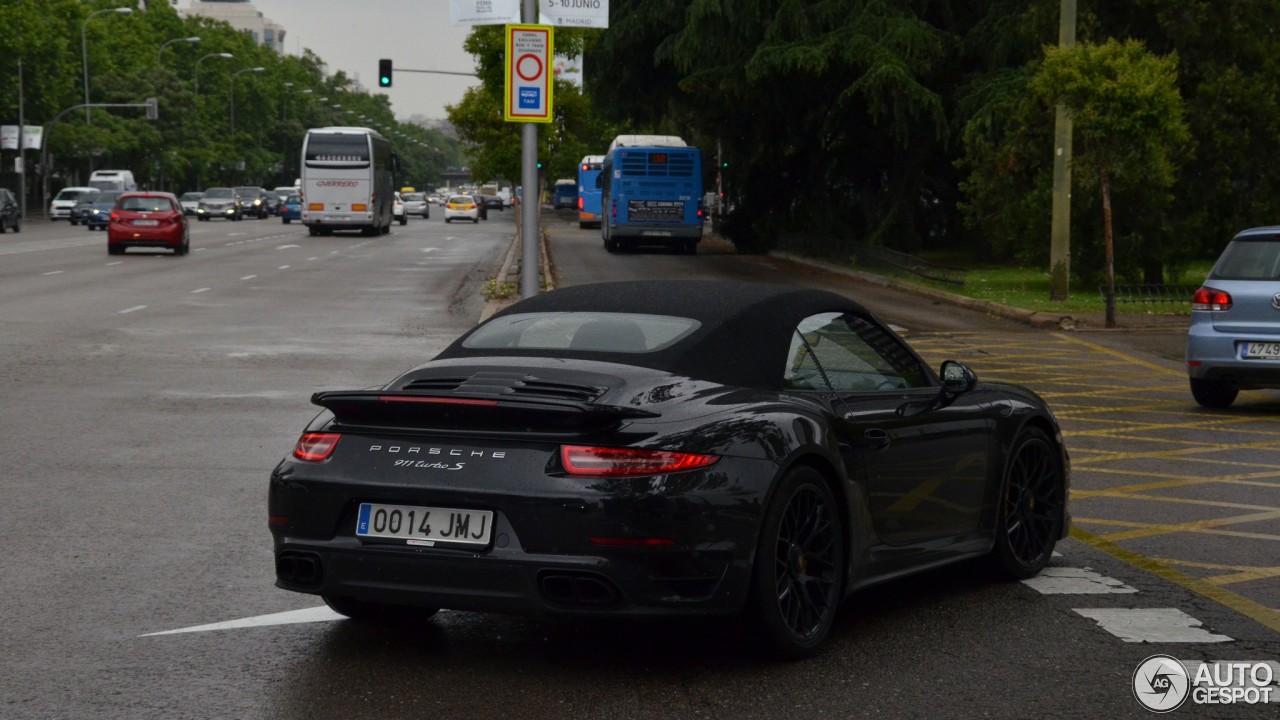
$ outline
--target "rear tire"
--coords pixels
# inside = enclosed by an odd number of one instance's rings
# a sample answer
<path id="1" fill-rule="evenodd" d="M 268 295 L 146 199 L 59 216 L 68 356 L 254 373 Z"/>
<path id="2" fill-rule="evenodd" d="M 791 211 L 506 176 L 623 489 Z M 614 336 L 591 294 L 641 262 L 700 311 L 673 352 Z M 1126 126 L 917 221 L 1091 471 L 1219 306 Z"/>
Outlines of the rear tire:
<path id="1" fill-rule="evenodd" d="M 288 225 L 291 221 L 290 218 L 284 217 L 286 218 L 282 218 L 282 224 Z"/>
<path id="2" fill-rule="evenodd" d="M 1190 378 L 1190 386 L 1192 394 L 1197 403 L 1203 407 L 1217 409 L 1224 409 L 1230 406 L 1238 396 L 1239 388 L 1228 381 L 1196 378 Z"/>
<path id="3" fill-rule="evenodd" d="M 401 606 L 372 603 L 347 597 L 325 595 L 321 598 L 334 611 L 356 621 L 379 624 L 391 624 L 426 621 L 438 612 L 439 608 Z"/>
<path id="4" fill-rule="evenodd" d="M 747 604 L 771 649 L 784 658 L 797 659 L 815 654 L 831 629 L 843 592 L 845 541 L 842 518 L 831 490 L 822 474 L 813 468 L 801 466 L 787 472 L 766 511 L 752 571 L 752 595 Z"/>

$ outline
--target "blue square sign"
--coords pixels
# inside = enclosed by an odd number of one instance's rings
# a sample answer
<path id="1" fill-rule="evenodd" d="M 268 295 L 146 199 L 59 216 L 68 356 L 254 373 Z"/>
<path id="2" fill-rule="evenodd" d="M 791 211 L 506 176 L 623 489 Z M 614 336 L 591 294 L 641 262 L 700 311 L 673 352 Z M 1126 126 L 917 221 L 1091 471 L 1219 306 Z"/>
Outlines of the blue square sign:
<path id="1" fill-rule="evenodd" d="M 540 88 L 519 88 L 518 107 L 522 109 L 536 109 L 540 107 Z"/>

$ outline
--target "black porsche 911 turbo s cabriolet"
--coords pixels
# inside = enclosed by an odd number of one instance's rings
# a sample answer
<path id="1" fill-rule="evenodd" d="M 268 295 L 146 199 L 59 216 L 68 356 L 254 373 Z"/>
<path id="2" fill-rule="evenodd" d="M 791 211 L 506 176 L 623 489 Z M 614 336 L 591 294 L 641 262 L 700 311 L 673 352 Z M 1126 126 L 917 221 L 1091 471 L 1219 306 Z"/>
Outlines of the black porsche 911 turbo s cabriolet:
<path id="1" fill-rule="evenodd" d="M 1039 572 L 1068 528 L 1069 462 L 1057 421 L 1041 397 L 1019 386 L 979 382 L 968 366 L 947 360 L 936 375 L 902 339 L 855 302 L 834 293 L 783 286 L 705 281 L 603 283 L 561 289 L 523 300 L 472 329 L 435 357 L 376 390 L 317 392 L 312 401 L 323 408 L 270 477 L 269 514 L 279 588 L 320 595 L 336 612 L 360 620 L 424 619 L 441 608 L 551 616 L 645 616 L 747 613 L 759 636 L 785 657 L 801 657 L 817 651 L 844 597 L 873 583 L 979 555 L 1019 579 Z"/>

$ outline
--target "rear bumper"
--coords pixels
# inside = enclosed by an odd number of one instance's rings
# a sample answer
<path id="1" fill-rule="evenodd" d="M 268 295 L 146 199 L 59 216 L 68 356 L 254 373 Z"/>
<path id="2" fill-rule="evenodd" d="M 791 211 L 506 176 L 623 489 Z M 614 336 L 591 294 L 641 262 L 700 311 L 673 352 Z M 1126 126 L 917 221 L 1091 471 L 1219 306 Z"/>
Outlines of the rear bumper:
<path id="1" fill-rule="evenodd" d="M 736 474 L 733 493 L 724 492 L 714 471 L 702 482 L 698 472 L 631 482 L 602 498 L 599 487 L 585 489 L 580 497 L 517 495 L 484 498 L 484 507 L 494 512 L 490 546 L 476 549 L 411 546 L 400 540 L 363 540 L 355 536 L 355 516 L 360 500 L 387 490 L 361 485 L 334 487 L 274 473 L 268 494 L 278 587 L 303 593 L 349 597 L 378 603 L 543 616 L 651 616 L 725 614 L 742 610 L 750 589 L 750 568 L 771 476 L 767 464 L 751 463 L 760 478 L 754 482 Z M 590 538 L 670 538 L 671 545 L 615 546 L 591 542 Z M 406 497 L 400 488 L 396 502 L 475 507 L 476 496 L 467 501 Z M 328 532 L 309 533 L 318 519 Z M 671 484 L 688 489 L 673 493 Z"/>
<path id="2" fill-rule="evenodd" d="M 113 223 L 108 225 L 107 232 L 108 244 L 113 247 L 128 248 L 132 247 L 173 249 L 181 247 L 183 231 L 180 226 L 173 226 L 162 228 L 141 228 Z"/>
<path id="3" fill-rule="evenodd" d="M 1193 320 L 1188 335 L 1186 358 L 1189 377 L 1196 379 L 1226 380 L 1243 389 L 1271 389 L 1280 388 L 1280 360 L 1245 359 L 1241 357 L 1240 344 L 1249 341 L 1280 342 L 1280 336 L 1223 334 L 1213 329 L 1210 323 L 1198 323 Z"/>

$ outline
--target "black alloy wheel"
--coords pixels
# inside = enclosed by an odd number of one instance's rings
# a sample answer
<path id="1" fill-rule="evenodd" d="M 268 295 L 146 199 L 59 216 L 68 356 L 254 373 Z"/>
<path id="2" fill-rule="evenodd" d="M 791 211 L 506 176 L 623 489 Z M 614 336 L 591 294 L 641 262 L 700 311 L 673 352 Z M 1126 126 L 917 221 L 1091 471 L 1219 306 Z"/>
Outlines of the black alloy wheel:
<path id="1" fill-rule="evenodd" d="M 1003 490 L 999 500 L 994 557 L 1000 569 L 1016 578 L 1023 579 L 1036 575 L 1049 561 L 1062 529 L 1065 494 L 1065 478 L 1059 452 L 1043 431 L 1037 428 L 1028 428 L 1017 440 L 1010 458 Z"/>
<path id="2" fill-rule="evenodd" d="M 765 632 L 764 638 L 775 652 L 789 660 L 814 655 L 830 631 L 841 599 L 845 550 L 843 523 L 833 495 L 823 476 L 813 468 L 801 467 L 789 472 L 783 480 L 765 514 L 764 525 L 753 569 L 754 611 Z"/>
<path id="3" fill-rule="evenodd" d="M 1224 409 L 1230 406 L 1238 396 L 1239 388 L 1225 380 L 1215 380 L 1204 378 L 1190 378 L 1190 386 L 1192 394 L 1197 403 L 1203 407 L 1217 409 Z"/>
<path id="4" fill-rule="evenodd" d="M 348 597 L 324 595 L 322 599 L 334 611 L 355 621 L 380 624 L 393 624 L 426 621 L 436 614 L 440 609 L 429 607 L 414 607 L 373 603 Z"/>

